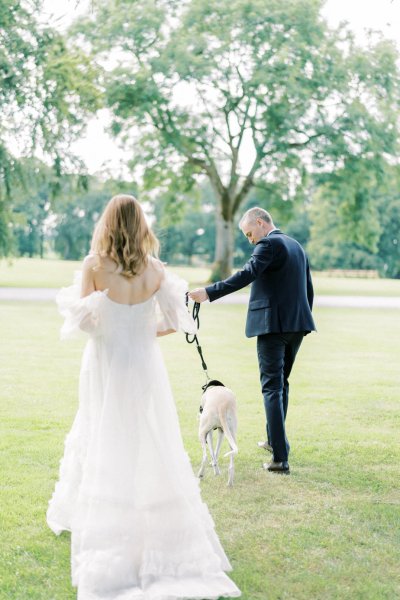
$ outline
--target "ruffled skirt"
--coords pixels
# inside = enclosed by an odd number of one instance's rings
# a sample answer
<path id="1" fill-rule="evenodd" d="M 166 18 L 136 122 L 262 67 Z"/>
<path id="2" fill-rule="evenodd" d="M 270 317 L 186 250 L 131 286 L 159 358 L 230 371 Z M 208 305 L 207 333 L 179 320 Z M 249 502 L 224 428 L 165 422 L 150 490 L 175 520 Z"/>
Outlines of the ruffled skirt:
<path id="1" fill-rule="evenodd" d="M 199 485 L 183 447 L 177 415 L 161 353 L 155 340 L 146 335 L 140 344 L 123 345 L 100 337 L 89 340 L 84 354 L 80 379 L 80 405 L 72 428 L 66 440 L 64 457 L 61 462 L 60 476 L 47 513 L 48 524 L 57 535 L 64 530 L 71 531 L 72 584 L 78 587 L 78 600 L 148 600 L 217 599 L 221 597 L 240 597 L 240 591 L 226 574 L 231 567 L 215 532 L 213 521 L 206 506 L 201 500 Z"/>

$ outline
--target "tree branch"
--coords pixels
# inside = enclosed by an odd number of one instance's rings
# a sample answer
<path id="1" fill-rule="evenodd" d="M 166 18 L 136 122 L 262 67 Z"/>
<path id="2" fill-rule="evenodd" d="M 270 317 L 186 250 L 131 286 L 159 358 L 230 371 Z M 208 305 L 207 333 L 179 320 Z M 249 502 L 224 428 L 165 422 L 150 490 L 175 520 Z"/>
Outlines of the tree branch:
<path id="1" fill-rule="evenodd" d="M 239 159 L 239 152 L 243 137 L 246 126 L 247 119 L 251 101 L 249 97 L 246 104 L 245 114 L 241 125 L 240 130 L 238 135 L 233 137 L 230 133 L 230 145 L 232 154 L 232 158 L 230 176 L 230 181 L 228 187 L 228 193 L 230 197 L 232 197 L 236 189 L 237 184 L 239 179 L 237 172 L 237 167 Z M 234 137 L 238 137 L 236 147 L 233 143 Z M 227 122 L 229 122 L 229 114 L 224 110 L 226 117 Z"/>
<path id="2" fill-rule="evenodd" d="M 229 143 L 224 137 L 220 131 L 215 125 L 213 116 L 207 108 L 207 103 L 202 91 L 199 88 L 196 84 L 196 88 L 199 95 L 203 103 L 203 105 L 212 125 L 212 129 L 214 134 L 222 140 L 224 144 L 229 145 L 231 145 Z M 229 132 L 228 130 L 229 138 L 230 136 Z"/>
<path id="3" fill-rule="evenodd" d="M 251 188 L 254 184 L 254 176 L 259 167 L 264 154 L 263 152 L 261 153 L 257 152 L 257 154 L 252 166 L 248 174 L 245 178 L 242 186 L 240 190 L 234 199 L 232 207 L 232 215 L 234 215 L 239 207 L 241 203 L 248 193 Z"/>

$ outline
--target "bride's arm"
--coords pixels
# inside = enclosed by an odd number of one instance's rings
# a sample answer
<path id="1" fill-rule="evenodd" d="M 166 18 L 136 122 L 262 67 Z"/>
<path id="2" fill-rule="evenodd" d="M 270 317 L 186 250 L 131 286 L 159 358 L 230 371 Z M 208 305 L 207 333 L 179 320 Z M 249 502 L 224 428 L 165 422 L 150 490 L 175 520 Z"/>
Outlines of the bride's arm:
<path id="1" fill-rule="evenodd" d="M 96 290 L 94 278 L 94 268 L 97 263 L 96 259 L 93 255 L 89 255 L 84 258 L 82 269 L 82 276 L 80 297 L 84 298 L 88 296 Z M 87 333 L 91 333 L 97 325 L 97 320 L 91 313 L 87 313 L 82 319 L 79 325 L 79 328 Z"/>
<path id="2" fill-rule="evenodd" d="M 93 255 L 89 255 L 84 258 L 82 269 L 82 275 L 81 292 L 80 297 L 82 298 L 88 296 L 96 290 L 95 286 L 94 275 L 94 268 L 96 264 L 96 259 Z"/>
<path id="3" fill-rule="evenodd" d="M 188 311 L 185 299 L 185 295 L 187 291 L 187 283 L 182 279 L 162 267 L 163 271 L 163 277 L 157 295 L 157 304 L 158 308 L 157 315 L 157 335 L 160 336 L 169 334 L 179 330 L 194 334 L 197 330 L 196 325 Z"/>
<path id="4" fill-rule="evenodd" d="M 161 331 L 157 331 L 157 337 L 161 337 L 174 333 L 176 333 L 176 330 L 174 329 L 166 329 L 168 330 Z"/>
<path id="5" fill-rule="evenodd" d="M 159 278 L 159 287 L 160 287 L 165 277 L 165 273 L 164 264 L 160 260 L 150 257 L 151 263 L 157 274 Z M 174 333 L 176 333 L 176 329 L 170 328 L 165 329 L 157 330 L 156 337 L 162 337 Z"/>

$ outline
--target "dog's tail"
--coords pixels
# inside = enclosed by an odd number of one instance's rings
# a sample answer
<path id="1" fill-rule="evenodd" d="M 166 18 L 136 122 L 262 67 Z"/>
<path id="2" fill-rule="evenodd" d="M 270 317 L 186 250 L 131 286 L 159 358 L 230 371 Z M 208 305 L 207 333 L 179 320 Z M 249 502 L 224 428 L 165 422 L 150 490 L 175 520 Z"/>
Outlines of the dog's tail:
<path id="1" fill-rule="evenodd" d="M 224 458 L 229 456 L 238 454 L 238 448 L 236 443 L 231 432 L 228 420 L 226 418 L 226 414 L 222 412 L 221 412 L 220 416 L 221 424 L 222 424 L 224 433 L 226 437 L 231 448 L 231 451 L 228 452 L 224 454 Z"/>

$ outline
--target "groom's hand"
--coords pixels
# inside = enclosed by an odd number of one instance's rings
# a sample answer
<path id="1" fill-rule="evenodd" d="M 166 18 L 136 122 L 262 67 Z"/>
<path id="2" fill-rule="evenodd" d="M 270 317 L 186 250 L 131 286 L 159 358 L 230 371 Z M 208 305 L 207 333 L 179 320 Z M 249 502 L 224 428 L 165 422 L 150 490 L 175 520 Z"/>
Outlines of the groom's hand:
<path id="1" fill-rule="evenodd" d="M 206 288 L 197 288 L 189 292 L 189 296 L 193 301 L 201 303 L 209 299 L 208 295 L 205 289 Z"/>

